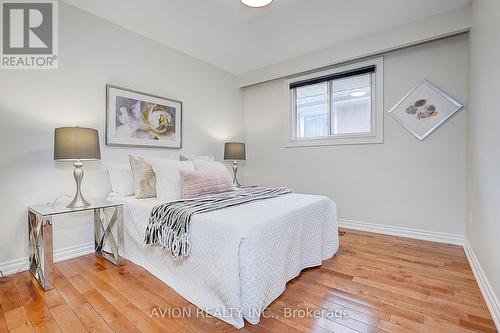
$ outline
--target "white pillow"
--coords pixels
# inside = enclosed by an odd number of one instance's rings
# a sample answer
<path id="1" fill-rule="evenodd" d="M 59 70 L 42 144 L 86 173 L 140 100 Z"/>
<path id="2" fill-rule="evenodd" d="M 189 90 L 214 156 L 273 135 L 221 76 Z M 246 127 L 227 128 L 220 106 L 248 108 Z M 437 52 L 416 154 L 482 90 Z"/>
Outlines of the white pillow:
<path id="1" fill-rule="evenodd" d="M 228 172 L 226 166 L 219 162 L 215 161 L 208 161 L 204 159 L 200 159 L 196 158 L 198 159 L 193 159 L 193 163 L 195 168 L 195 170 L 212 171 L 223 171 Z"/>
<path id="2" fill-rule="evenodd" d="M 182 199 L 182 192 L 180 174 L 180 170 L 189 171 L 194 171 L 195 169 L 192 161 L 161 160 L 152 159 L 151 164 L 156 177 L 156 190 L 157 198 L 164 201 L 170 201 Z"/>
<path id="3" fill-rule="evenodd" d="M 207 161 L 215 161 L 215 159 L 213 155 L 207 155 L 205 156 L 199 156 L 195 157 L 195 159 L 199 159 Z"/>
<path id="4" fill-rule="evenodd" d="M 130 164 L 107 163 L 106 165 L 110 178 L 113 194 L 113 195 L 118 196 L 129 196 L 134 195 L 134 185 L 133 176 Z"/>

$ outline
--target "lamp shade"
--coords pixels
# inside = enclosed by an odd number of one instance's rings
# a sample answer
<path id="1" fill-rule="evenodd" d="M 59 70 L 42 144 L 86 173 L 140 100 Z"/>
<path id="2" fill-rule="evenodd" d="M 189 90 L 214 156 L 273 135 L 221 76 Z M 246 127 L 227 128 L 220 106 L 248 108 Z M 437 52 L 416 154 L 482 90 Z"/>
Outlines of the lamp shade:
<path id="1" fill-rule="evenodd" d="M 98 131 L 90 128 L 70 127 L 63 127 L 61 128 L 56 128 L 54 138 L 54 160 L 66 160 L 70 161 L 79 160 L 98 160 L 101 158 L 100 151 Z"/>
<path id="2" fill-rule="evenodd" d="M 227 160 L 246 160 L 245 143 L 235 142 L 229 142 L 225 143 L 224 155 L 224 159 Z"/>

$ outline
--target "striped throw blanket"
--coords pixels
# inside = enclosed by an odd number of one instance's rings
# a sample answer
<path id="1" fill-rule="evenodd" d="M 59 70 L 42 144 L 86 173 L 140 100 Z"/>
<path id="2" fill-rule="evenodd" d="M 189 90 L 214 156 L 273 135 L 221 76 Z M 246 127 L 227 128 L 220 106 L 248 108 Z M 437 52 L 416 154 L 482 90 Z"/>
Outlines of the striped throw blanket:
<path id="1" fill-rule="evenodd" d="M 202 196 L 197 198 L 174 201 L 159 205 L 153 208 L 146 231 L 145 242 L 150 245 L 156 244 L 160 244 L 171 253 L 174 258 L 186 257 L 190 255 L 191 250 L 190 237 L 190 222 L 193 215 L 199 213 L 203 213 L 256 201 L 268 199 L 291 193 L 292 191 L 284 186 L 277 188 L 248 188 L 220 194 Z"/>

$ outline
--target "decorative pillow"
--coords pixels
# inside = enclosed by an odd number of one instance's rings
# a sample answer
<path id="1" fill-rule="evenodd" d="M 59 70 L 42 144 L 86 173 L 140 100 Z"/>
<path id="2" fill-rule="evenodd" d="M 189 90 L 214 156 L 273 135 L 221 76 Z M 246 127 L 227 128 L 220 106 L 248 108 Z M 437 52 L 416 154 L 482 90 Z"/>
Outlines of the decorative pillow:
<path id="1" fill-rule="evenodd" d="M 115 196 L 130 196 L 134 194 L 134 181 L 132 171 L 130 164 L 107 163 L 106 165 L 110 179 L 111 184 L 113 193 L 111 193 Z"/>
<path id="2" fill-rule="evenodd" d="M 187 161 L 191 160 L 198 159 L 206 161 L 215 161 L 215 158 L 211 155 L 202 156 L 198 156 L 193 158 L 182 155 L 180 155 L 179 158 L 180 161 Z"/>
<path id="3" fill-rule="evenodd" d="M 227 171 L 207 171 L 203 170 L 193 171 L 186 171 L 182 170 L 180 173 L 181 184 L 184 199 L 188 199 L 208 194 L 213 194 L 234 191 L 234 187 L 232 183 L 232 180 Z"/>
<path id="4" fill-rule="evenodd" d="M 209 161 L 201 159 L 194 159 L 193 162 L 196 170 L 211 171 L 223 171 L 228 172 L 226 167 L 221 163 L 216 161 Z"/>
<path id="5" fill-rule="evenodd" d="M 129 155 L 129 159 L 134 181 L 134 191 L 136 198 L 140 199 L 151 198 L 156 197 L 156 178 L 149 160 L 143 157 Z"/>
<path id="6" fill-rule="evenodd" d="M 151 162 L 156 178 L 156 188 L 157 198 L 164 201 L 170 201 L 177 200 L 182 198 L 182 191 L 179 171 L 194 171 L 194 164 L 190 161 L 160 160 L 152 160 Z"/>

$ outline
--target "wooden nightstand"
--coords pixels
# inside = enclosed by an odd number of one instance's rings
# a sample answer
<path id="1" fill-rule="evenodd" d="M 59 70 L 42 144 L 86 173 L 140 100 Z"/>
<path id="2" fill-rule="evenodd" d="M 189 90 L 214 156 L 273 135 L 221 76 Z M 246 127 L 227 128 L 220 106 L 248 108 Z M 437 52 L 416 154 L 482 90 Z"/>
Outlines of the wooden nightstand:
<path id="1" fill-rule="evenodd" d="M 116 265 L 119 264 L 118 244 L 120 243 L 120 239 L 116 240 L 112 232 L 113 227 L 119 228 L 123 221 L 123 204 L 104 200 L 91 201 L 91 206 L 79 208 L 67 208 L 65 204 L 57 204 L 53 206 L 47 205 L 37 205 L 28 207 L 29 241 L 29 263 L 30 271 L 38 281 L 45 291 L 53 289 L 53 272 L 54 268 L 53 259 L 53 244 L 52 219 L 54 216 L 79 212 L 90 211 L 94 211 L 94 227 L 95 249 L 96 253 Z M 111 252 L 104 251 L 104 245 L 110 246 Z M 108 221 L 105 212 L 109 211 L 111 217 Z M 121 233 L 117 232 L 118 237 L 124 237 Z"/>

